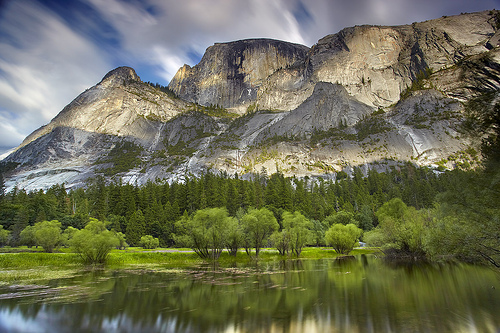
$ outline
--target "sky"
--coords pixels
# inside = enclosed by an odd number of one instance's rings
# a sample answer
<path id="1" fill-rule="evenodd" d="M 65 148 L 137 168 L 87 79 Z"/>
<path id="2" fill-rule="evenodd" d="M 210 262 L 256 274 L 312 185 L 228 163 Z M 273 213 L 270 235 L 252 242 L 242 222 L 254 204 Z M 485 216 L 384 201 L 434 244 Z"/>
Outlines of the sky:
<path id="1" fill-rule="evenodd" d="M 312 46 L 321 38 L 347 27 L 364 24 L 391 25 L 409 24 L 443 16 L 500 8 L 500 0 L 245 0 L 0 0 L 0 155 L 19 145 L 28 134 L 47 123 L 84 90 L 98 83 L 107 72 L 119 66 L 131 66 L 143 80 L 167 85 L 182 64 L 197 65 L 207 47 L 215 43 L 251 38 L 272 38 Z"/>

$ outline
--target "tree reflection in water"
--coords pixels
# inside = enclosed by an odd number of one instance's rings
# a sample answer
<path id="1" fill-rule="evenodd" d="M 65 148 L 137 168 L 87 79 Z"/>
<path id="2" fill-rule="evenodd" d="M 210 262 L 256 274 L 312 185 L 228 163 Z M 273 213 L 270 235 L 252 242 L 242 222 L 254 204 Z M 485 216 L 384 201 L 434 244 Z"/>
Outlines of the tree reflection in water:
<path id="1" fill-rule="evenodd" d="M 247 266 L 220 267 L 208 265 L 177 273 L 145 271 L 124 271 L 87 273 L 74 278 L 51 281 L 45 286 L 17 287 L 3 287 L 0 291 L 0 331 L 18 332 L 77 332 L 81 331 L 104 332 L 136 332 L 140 331 L 161 332 L 211 332 L 230 331 L 253 332 L 378 332 L 382 331 L 407 332 L 451 332 L 476 330 L 480 332 L 496 332 L 500 327 L 500 283 L 498 273 L 487 268 L 464 265 L 389 264 L 372 256 L 361 256 L 353 259 L 291 260 L 254 263 Z"/>

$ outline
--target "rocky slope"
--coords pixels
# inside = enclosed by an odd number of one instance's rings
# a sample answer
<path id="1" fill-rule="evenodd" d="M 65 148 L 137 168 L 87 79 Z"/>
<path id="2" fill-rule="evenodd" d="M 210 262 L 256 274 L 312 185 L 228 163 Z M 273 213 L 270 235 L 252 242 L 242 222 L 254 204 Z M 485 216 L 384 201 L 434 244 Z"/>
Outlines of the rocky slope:
<path id="1" fill-rule="evenodd" d="M 257 39 L 217 44 L 208 48 L 199 65 L 182 67 L 168 86 L 178 97 L 142 82 L 133 69 L 123 66 L 108 73 L 101 82 L 81 94 L 48 124 L 31 134 L 18 149 L 3 161 L 8 189 L 16 186 L 28 189 L 45 188 L 64 181 L 67 186 L 81 186 L 86 179 L 98 175 L 139 184 L 158 179 L 169 181 L 180 180 L 187 175 L 198 175 L 210 168 L 244 176 L 265 169 L 269 172 L 281 171 L 287 175 L 335 177 L 335 172 L 357 166 L 381 169 L 406 161 L 438 168 L 464 166 L 477 162 L 477 144 L 481 140 L 459 132 L 467 101 L 487 93 L 499 94 L 500 88 L 500 14 L 496 11 L 486 11 L 394 27 L 360 26 L 349 28 L 323 38 L 311 48 L 279 41 Z"/>
<path id="2" fill-rule="evenodd" d="M 127 136 L 139 139 L 146 145 L 153 140 L 160 123 L 167 121 L 187 109 L 187 104 L 181 100 L 171 98 L 160 90 L 142 82 L 133 69 L 129 67 L 119 67 L 105 75 L 101 82 L 81 94 L 61 111 L 51 122 L 32 133 L 22 142 L 21 147 L 59 127 L 65 127 L 74 128 L 86 131 L 119 136 Z"/>

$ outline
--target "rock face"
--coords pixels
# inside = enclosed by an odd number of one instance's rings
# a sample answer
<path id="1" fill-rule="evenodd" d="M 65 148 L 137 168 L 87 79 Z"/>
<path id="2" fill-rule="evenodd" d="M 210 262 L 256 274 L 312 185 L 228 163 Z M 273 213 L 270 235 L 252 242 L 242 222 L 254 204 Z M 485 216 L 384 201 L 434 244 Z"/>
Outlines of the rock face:
<path id="1" fill-rule="evenodd" d="M 355 166 L 381 169 L 402 162 L 453 168 L 465 161 L 477 161 L 473 148 L 477 148 L 481 139 L 463 135 L 460 130 L 467 101 L 486 94 L 499 96 L 500 87 L 500 15 L 497 10 L 443 18 L 396 27 L 356 26 L 322 38 L 311 48 L 274 40 L 256 39 L 217 44 L 208 48 L 200 63 L 192 68 L 186 65 L 179 70 L 168 86 L 178 97 L 142 82 L 132 68 L 120 67 L 106 74 L 100 82 L 80 95 L 49 123 L 28 136 L 20 147 L 4 160 L 17 167 L 5 174 L 7 189 L 17 186 L 31 190 L 65 182 L 67 186 L 81 186 L 86 178 L 100 174 L 126 182 L 142 184 L 150 180 L 178 181 L 189 175 L 198 175 L 210 169 L 245 175 L 265 169 L 269 172 L 282 171 L 285 175 L 335 177 L 335 171 L 349 171 Z"/>
<path id="2" fill-rule="evenodd" d="M 320 82 L 314 86 L 314 91 L 306 100 L 295 109 L 286 114 L 282 119 L 271 126 L 268 131 L 268 135 L 287 136 L 310 136 L 313 131 L 326 131 L 332 128 L 342 126 L 353 126 L 360 120 L 371 113 L 372 109 L 366 105 L 359 102 L 349 95 L 343 86 L 324 82 Z"/>
<path id="3" fill-rule="evenodd" d="M 390 106 L 398 101 L 401 93 L 422 73 L 426 71 L 434 72 L 451 67 L 469 56 L 485 52 L 491 47 L 489 40 L 496 44 L 495 33 L 495 13 L 485 12 L 448 17 L 398 27 L 358 26 L 344 29 L 338 33 L 321 38 L 310 50 L 304 64 L 291 69 L 283 69 L 269 78 L 262 87 L 257 102 L 261 109 L 275 109 L 285 111 L 292 110 L 312 94 L 311 86 L 318 82 L 328 82 L 344 86 L 349 93 L 359 101 L 376 108 Z"/>
<path id="4" fill-rule="evenodd" d="M 29 143 L 59 127 L 69 127 L 91 132 L 136 138 L 146 142 L 154 140 L 160 122 L 164 122 L 187 109 L 187 104 L 180 100 L 171 98 L 160 90 L 142 82 L 133 69 L 129 67 L 120 67 L 107 73 L 99 83 L 81 94 L 61 111 L 51 122 L 32 133 L 22 142 L 21 147 Z"/>
<path id="5" fill-rule="evenodd" d="M 264 80 L 278 69 L 288 67 L 297 62 L 303 62 L 309 49 L 305 46 L 269 39 L 250 39 L 227 43 L 216 44 L 208 48 L 200 62 L 192 68 L 186 65 L 181 68 L 170 82 L 169 87 L 184 100 L 207 106 L 211 104 L 218 105 L 228 108 L 254 101 L 258 91 Z"/>

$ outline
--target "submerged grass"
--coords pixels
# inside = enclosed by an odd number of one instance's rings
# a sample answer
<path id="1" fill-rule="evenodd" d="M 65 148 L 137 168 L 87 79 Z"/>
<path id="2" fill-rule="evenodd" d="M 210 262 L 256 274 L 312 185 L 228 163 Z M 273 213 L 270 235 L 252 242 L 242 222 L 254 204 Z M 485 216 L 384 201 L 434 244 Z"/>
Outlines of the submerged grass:
<path id="1" fill-rule="evenodd" d="M 32 283 L 36 281 L 67 277 L 75 275 L 81 267 L 78 258 L 75 254 L 65 253 L 29 253 L 24 252 L 20 253 L 8 253 L 0 254 L 0 284 L 23 284 Z"/>
<path id="2" fill-rule="evenodd" d="M 181 266 L 196 264 L 203 262 L 195 253 L 175 252 L 155 252 L 151 251 L 137 252 L 119 252 L 118 251 L 110 253 L 108 261 L 108 267 L 117 268 L 128 266 L 145 266 L 158 265 Z"/>
<path id="3" fill-rule="evenodd" d="M 78 256 L 73 253 L 33 253 L 22 252 L 18 253 L 0 253 L 0 285 L 26 284 L 60 278 L 75 276 L 83 269 L 90 268 L 84 266 Z M 130 248 L 126 250 L 113 250 L 109 255 L 105 269 L 137 269 L 158 270 L 187 269 L 208 263 L 201 259 L 189 249 L 167 249 L 145 250 L 138 248 Z M 275 249 L 262 249 L 257 259 L 254 252 L 249 256 L 243 251 L 239 251 L 236 256 L 231 256 L 225 251 L 215 264 L 221 267 L 234 267 L 254 262 L 262 262 L 278 260 L 316 259 L 334 258 L 340 256 L 332 248 L 310 247 L 303 250 L 300 257 L 293 255 L 280 256 Z M 378 249 L 354 249 L 350 255 L 377 253 Z"/>

